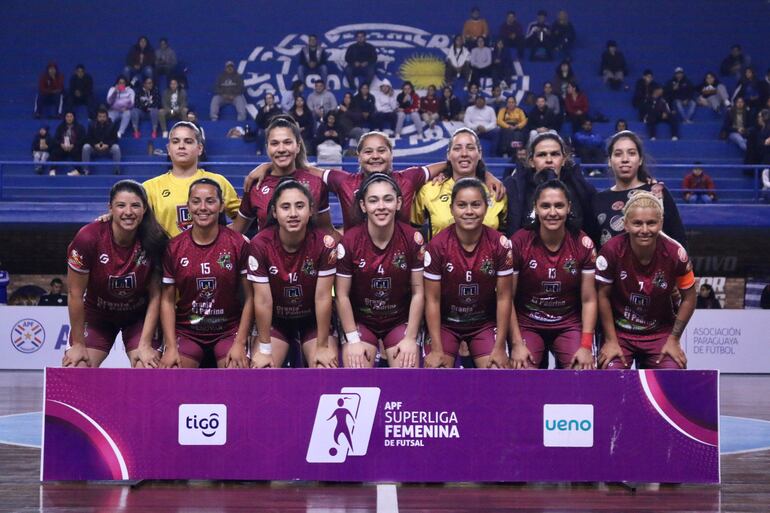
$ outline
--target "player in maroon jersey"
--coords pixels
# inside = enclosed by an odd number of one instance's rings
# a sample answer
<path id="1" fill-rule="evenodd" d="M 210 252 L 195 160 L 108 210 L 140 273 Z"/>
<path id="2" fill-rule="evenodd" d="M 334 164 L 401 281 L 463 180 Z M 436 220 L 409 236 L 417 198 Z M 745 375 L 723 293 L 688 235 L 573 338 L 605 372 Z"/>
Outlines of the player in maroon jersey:
<path id="1" fill-rule="evenodd" d="M 189 190 L 188 206 L 192 220 L 192 228 L 180 234 L 170 241 L 163 260 L 163 288 L 161 302 L 161 316 L 165 345 L 161 366 L 166 368 L 177 367 L 193 368 L 199 367 L 207 352 L 213 352 L 219 368 L 249 368 L 246 345 L 253 319 L 253 297 L 247 278 L 248 241 L 244 236 L 219 224 L 219 218 L 224 209 L 222 191 L 218 182 L 204 177 L 193 182 Z M 239 301 L 239 287 L 244 297 L 244 305 Z"/>
<path id="2" fill-rule="evenodd" d="M 417 339 L 424 308 L 423 279 L 424 238 L 408 224 L 395 220 L 402 203 L 402 194 L 394 178 L 381 172 L 368 176 L 357 193 L 359 208 L 366 223 L 358 223 L 346 232 L 337 249 L 338 264 L 335 289 L 338 314 L 345 333 L 346 343 L 342 346 L 345 367 L 373 367 L 378 346 L 381 341 L 390 367 L 416 367 L 419 363 Z"/>
<path id="3" fill-rule="evenodd" d="M 62 362 L 64 367 L 98 367 L 107 356 L 119 331 L 133 367 L 157 367 L 159 362 L 158 341 L 153 340 L 159 316 L 160 292 L 159 268 L 167 237 L 150 210 L 144 187 L 132 180 L 123 180 L 114 184 L 110 192 L 109 210 L 111 218 L 109 222 L 92 222 L 81 229 L 68 247 L 68 307 L 71 327 L 69 345 Z"/>
<path id="4" fill-rule="evenodd" d="M 663 233 L 663 204 L 654 194 L 640 190 L 627 201 L 623 211 L 626 233 L 611 238 L 601 249 L 596 262 L 597 273 L 596 278 L 600 283 L 598 302 L 605 340 L 597 360 L 602 368 L 627 368 L 634 359 L 638 368 L 686 368 L 687 359 L 680 345 L 680 338 L 695 309 L 696 302 L 695 279 L 687 252 L 681 245 Z M 672 308 L 671 292 L 677 286 L 683 298 L 676 316 Z"/>
<path id="5" fill-rule="evenodd" d="M 514 263 L 513 289 L 514 309 L 511 319 L 512 347 L 511 361 L 513 368 L 539 367 L 547 350 L 554 354 L 559 368 L 593 369 L 595 365 L 592 350 L 597 313 L 597 301 L 594 276 L 596 254 L 592 240 L 574 225 L 574 219 L 570 217 L 571 204 L 566 186 L 560 180 L 550 180 L 538 186 L 534 194 L 534 223 L 527 229 L 517 231 L 511 239 Z"/>
<path id="6" fill-rule="evenodd" d="M 506 340 L 511 313 L 511 276 L 513 272 L 513 260 L 510 241 L 497 231 L 482 224 L 487 210 L 488 198 L 481 182 L 474 178 L 464 178 L 457 181 L 452 189 L 451 206 L 455 222 L 433 238 L 428 245 L 424 256 L 425 317 L 431 341 L 425 360 L 425 367 L 452 367 L 461 341 L 467 341 L 476 367 L 483 368 L 495 367 L 502 368 L 509 367 L 509 359 L 506 352 Z"/>
<path id="7" fill-rule="evenodd" d="M 356 223 L 358 206 L 355 194 L 368 175 L 375 173 L 391 174 L 402 191 L 402 205 L 399 211 L 398 219 L 404 222 L 409 221 L 413 200 L 422 185 L 429 180 L 441 177 L 446 167 L 446 160 L 421 167 L 412 167 L 399 171 L 393 171 L 393 149 L 391 140 L 384 133 L 377 131 L 370 131 L 359 138 L 357 149 L 360 172 L 356 173 L 333 169 L 325 170 L 311 166 L 307 167 L 311 173 L 321 178 L 328 187 L 339 198 L 343 219 L 343 226 L 346 231 Z M 244 190 L 248 191 L 251 187 L 260 188 L 264 177 L 271 164 L 263 164 L 251 171 L 244 184 Z M 504 196 L 504 188 L 499 180 L 487 171 L 485 178 L 486 186 L 500 199 Z"/>
<path id="8" fill-rule="evenodd" d="M 336 242 L 333 236 L 314 226 L 312 221 L 313 199 L 307 188 L 297 181 L 285 178 L 277 187 L 268 207 L 269 215 L 266 227 L 253 238 L 249 245 L 248 276 L 253 285 L 258 346 L 252 350 L 252 367 L 279 367 L 284 363 L 291 341 L 301 341 L 304 356 L 310 367 L 337 367 L 337 340 L 331 332 L 332 290 L 336 268 Z"/>
<path id="9" fill-rule="evenodd" d="M 287 117 L 277 117 L 272 120 L 266 131 L 266 151 L 272 162 L 265 168 L 272 171 L 265 176 L 261 183 L 244 194 L 238 216 L 234 221 L 232 228 L 242 233 L 246 232 L 255 218 L 260 231 L 265 227 L 269 213 L 268 205 L 278 184 L 283 177 L 291 176 L 309 189 L 318 210 L 317 220 L 319 227 L 330 233 L 334 232 L 329 211 L 327 187 L 320 178 L 307 171 L 308 166 L 305 147 L 297 123 Z"/>

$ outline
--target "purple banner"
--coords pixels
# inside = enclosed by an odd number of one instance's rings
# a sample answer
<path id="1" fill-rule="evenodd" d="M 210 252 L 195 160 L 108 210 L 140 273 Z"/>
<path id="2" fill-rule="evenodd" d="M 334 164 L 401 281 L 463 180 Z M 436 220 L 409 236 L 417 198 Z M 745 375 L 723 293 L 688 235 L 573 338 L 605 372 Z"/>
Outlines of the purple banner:
<path id="1" fill-rule="evenodd" d="M 718 373 L 714 371 L 586 371 L 386 370 L 182 370 L 46 369 L 42 480 L 220 479 L 431 482 L 436 481 L 617 481 L 719 483 L 718 418 Z"/>

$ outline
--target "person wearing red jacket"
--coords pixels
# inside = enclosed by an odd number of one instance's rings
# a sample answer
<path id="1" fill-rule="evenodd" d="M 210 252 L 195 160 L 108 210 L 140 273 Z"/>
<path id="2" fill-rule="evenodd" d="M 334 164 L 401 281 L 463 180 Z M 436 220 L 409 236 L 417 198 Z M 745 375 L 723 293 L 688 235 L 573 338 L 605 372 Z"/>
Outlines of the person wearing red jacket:
<path id="1" fill-rule="evenodd" d="M 682 184 L 684 200 L 689 203 L 711 203 L 717 200 L 714 183 L 711 177 L 706 173 L 697 161 L 694 167 L 690 173 L 685 176 Z"/>
<path id="2" fill-rule="evenodd" d="M 589 102 L 585 93 L 581 92 L 577 84 L 573 80 L 567 86 L 566 94 L 564 99 L 565 109 L 568 118 L 571 122 L 573 126 L 573 133 L 577 132 L 582 125 L 583 121 L 588 118 Z"/>
<path id="3" fill-rule="evenodd" d="M 428 125 L 431 130 L 440 119 L 439 112 L 439 100 L 437 96 L 437 89 L 435 85 L 428 85 L 426 96 L 425 96 L 420 99 L 420 105 L 421 117 L 424 123 Z"/>
<path id="4" fill-rule="evenodd" d="M 60 118 L 62 112 L 64 85 L 64 77 L 55 62 L 52 61 L 47 64 L 46 70 L 41 73 L 38 83 L 38 93 L 36 97 L 34 116 L 36 118 L 40 118 L 46 108 L 55 109 L 55 114 L 46 117 Z"/>
<path id="5" fill-rule="evenodd" d="M 398 108 L 396 112 L 397 118 L 395 132 L 395 137 L 399 139 L 406 116 L 410 117 L 416 130 L 417 139 L 422 140 L 423 123 L 420 117 L 419 111 L 420 107 L 420 97 L 415 93 L 413 84 L 409 81 L 405 81 L 402 86 L 402 92 L 397 96 Z"/>

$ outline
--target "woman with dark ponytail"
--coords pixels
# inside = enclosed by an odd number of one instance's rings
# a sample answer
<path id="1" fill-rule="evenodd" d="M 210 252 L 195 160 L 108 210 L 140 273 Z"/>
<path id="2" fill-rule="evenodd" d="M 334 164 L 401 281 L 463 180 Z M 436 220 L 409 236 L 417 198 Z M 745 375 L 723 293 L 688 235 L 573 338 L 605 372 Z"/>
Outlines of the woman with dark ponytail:
<path id="1" fill-rule="evenodd" d="M 64 367 L 98 367 L 108 355 L 119 331 L 133 367 L 157 367 L 159 362 L 158 341 L 153 338 L 158 323 L 160 303 L 160 263 L 168 239 L 148 206 L 147 194 L 141 184 L 132 180 L 121 180 L 112 187 L 109 200 L 110 222 L 92 222 L 81 229 L 68 247 L 68 304 L 71 328 L 69 346 L 63 359 Z"/>

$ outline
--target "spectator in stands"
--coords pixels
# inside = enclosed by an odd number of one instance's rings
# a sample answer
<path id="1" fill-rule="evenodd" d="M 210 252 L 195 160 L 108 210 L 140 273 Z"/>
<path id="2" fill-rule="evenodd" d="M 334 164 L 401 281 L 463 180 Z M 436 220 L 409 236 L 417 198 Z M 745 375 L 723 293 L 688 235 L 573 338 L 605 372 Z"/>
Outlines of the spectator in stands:
<path id="1" fill-rule="evenodd" d="M 736 98 L 740 97 L 744 99 L 747 107 L 751 110 L 758 111 L 760 108 L 760 95 L 759 84 L 755 76 L 753 68 L 747 67 L 744 71 L 742 76 L 732 96 L 732 102 L 734 103 Z"/>
<path id="2" fill-rule="evenodd" d="M 109 118 L 107 110 L 101 107 L 97 112 L 96 119 L 89 126 L 86 141 L 82 148 L 83 174 L 88 175 L 90 170 L 88 164 L 91 160 L 92 155 L 99 156 L 111 156 L 114 164 L 114 174 L 120 174 L 121 149 L 119 145 L 115 127 L 113 123 Z M 80 174 L 77 170 L 72 170 L 67 174 L 71 176 L 76 176 Z"/>
<path id="3" fill-rule="evenodd" d="M 513 156 L 518 148 L 524 146 L 528 135 L 525 130 L 528 122 L 527 116 L 522 109 L 517 106 L 515 97 L 508 97 L 506 107 L 500 109 L 497 115 L 497 125 L 500 130 L 499 142 L 497 152 L 498 156 Z"/>
<path id="4" fill-rule="evenodd" d="M 501 108 L 503 108 L 507 105 L 508 96 L 503 94 L 502 89 L 500 85 L 495 85 L 492 89 L 491 93 L 487 99 L 487 104 L 497 111 Z"/>
<path id="5" fill-rule="evenodd" d="M 9 272 L 3 269 L 2 262 L 0 262 L 0 305 L 8 304 L 7 288 L 10 282 L 10 276 Z"/>
<path id="6" fill-rule="evenodd" d="M 293 107 L 296 96 L 304 96 L 304 92 L 305 86 L 303 81 L 297 80 L 292 82 L 291 89 L 282 97 L 281 102 L 281 106 L 284 111 L 287 112 Z"/>
<path id="7" fill-rule="evenodd" d="M 685 74 L 682 67 L 676 67 L 674 71 L 674 75 L 665 86 L 664 92 L 669 105 L 673 105 L 684 123 L 688 124 L 692 123 L 692 117 L 696 108 L 696 103 L 693 97 L 694 92 L 692 84 Z"/>
<path id="8" fill-rule="evenodd" d="M 481 79 L 487 77 L 487 78 L 491 76 L 492 66 L 492 52 L 491 48 L 487 47 L 483 37 L 476 38 L 476 44 L 470 54 L 471 76 L 471 83 L 481 85 Z"/>
<path id="9" fill-rule="evenodd" d="M 96 105 L 93 88 L 93 80 L 90 74 L 86 72 L 84 65 L 78 63 L 74 72 L 69 81 L 69 89 L 67 92 L 65 104 L 67 109 L 76 111 L 80 107 L 84 108 L 89 119 L 94 116 Z"/>
<path id="10" fill-rule="evenodd" d="M 327 90 L 325 81 L 319 79 L 314 82 L 314 91 L 309 94 L 306 102 L 316 121 L 320 121 L 324 119 L 325 114 L 334 111 L 337 107 L 337 101 L 333 93 Z"/>
<path id="11" fill-rule="evenodd" d="M 325 162 L 341 162 L 342 152 L 342 147 L 345 135 L 342 130 L 337 120 L 336 112 L 333 111 L 328 113 L 317 130 L 313 142 L 313 146 L 316 155 L 318 155 L 320 161 Z"/>
<path id="12" fill-rule="evenodd" d="M 63 281 L 59 278 L 53 278 L 50 283 L 50 289 L 49 293 L 41 296 L 38 302 L 38 306 L 67 306 L 67 295 L 63 291 Z"/>
<path id="13" fill-rule="evenodd" d="M 82 153 L 82 148 L 85 141 L 85 129 L 76 120 L 74 111 L 67 111 L 64 116 L 64 121 L 57 127 L 54 138 L 54 144 L 51 153 L 51 157 L 53 161 L 63 161 L 68 160 L 76 162 L 80 161 Z M 51 168 L 50 175 L 55 175 L 55 168 Z"/>
<path id="14" fill-rule="evenodd" d="M 62 114 L 64 86 L 64 78 L 56 63 L 52 61 L 47 64 L 45 71 L 40 76 L 38 82 L 38 93 L 36 97 L 34 114 L 35 118 L 39 118 L 44 115 L 46 117 L 59 118 Z M 50 112 L 54 112 L 52 116 Z"/>
<path id="15" fill-rule="evenodd" d="M 577 78 L 569 61 L 564 60 L 557 66 L 553 82 L 554 92 L 562 98 L 566 97 L 567 91 L 567 87 L 570 82 L 574 82 L 577 83 Z"/>
<path id="16" fill-rule="evenodd" d="M 395 132 L 395 139 L 400 138 L 405 119 L 409 116 L 416 130 L 417 139 L 422 140 L 423 123 L 419 113 L 420 103 L 420 99 L 414 90 L 413 84 L 409 81 L 405 81 L 402 86 L 402 91 L 397 96 L 398 108 L 396 112 L 397 118 Z"/>
<path id="17" fill-rule="evenodd" d="M 126 57 L 126 65 L 123 72 L 132 87 L 141 82 L 146 78 L 152 78 L 154 73 L 155 59 L 155 53 L 146 36 L 141 36 L 137 41 L 130 49 Z"/>
<path id="18" fill-rule="evenodd" d="M 135 97 L 134 106 L 131 112 L 132 123 L 134 128 L 133 137 L 138 140 L 141 136 L 140 127 L 140 122 L 142 118 L 149 117 L 151 122 L 151 139 L 157 138 L 157 129 L 159 125 L 159 112 L 161 105 L 160 93 L 155 85 L 153 78 L 146 78 L 143 83 L 141 88 L 137 88 L 135 92 Z"/>
<path id="19" fill-rule="evenodd" d="M 356 122 L 356 126 L 361 127 L 371 127 L 374 116 L 376 112 L 376 101 L 374 97 L 370 92 L 370 86 L 367 84 L 361 84 L 356 94 L 353 98 L 350 110 L 353 118 Z"/>
<path id="20" fill-rule="evenodd" d="M 553 115 L 559 120 L 561 119 L 562 115 L 562 108 L 561 99 L 558 95 L 554 93 L 554 89 L 551 82 L 545 82 L 543 88 L 543 92 L 542 96 L 546 99 L 546 104 L 550 110 Z"/>
<path id="21" fill-rule="evenodd" d="M 373 118 L 373 124 L 376 129 L 381 130 L 388 129 L 393 131 L 397 118 L 398 102 L 397 97 L 393 89 L 389 80 L 386 78 L 380 82 L 379 91 L 372 92 L 375 102 L 375 112 Z"/>
<path id="22" fill-rule="evenodd" d="M 49 127 L 46 125 L 41 127 L 35 135 L 32 142 L 31 148 L 33 157 L 33 161 L 35 164 L 35 172 L 38 174 L 44 174 L 46 167 L 40 164 L 48 161 L 55 142 L 49 131 Z"/>
<path id="23" fill-rule="evenodd" d="M 439 106 L 439 115 L 442 121 L 446 121 L 448 122 L 461 120 L 462 106 L 461 102 L 453 92 L 452 86 L 447 85 L 443 88 L 441 100 Z"/>
<path id="24" fill-rule="evenodd" d="M 512 167 L 505 168 L 503 172 L 503 179 L 516 174 L 524 172 L 528 167 L 527 146 L 523 146 L 516 149 L 514 157 L 512 157 L 511 161 L 513 165 Z"/>
<path id="25" fill-rule="evenodd" d="M 212 98 L 210 106 L 210 117 L 212 121 L 217 121 L 219 117 L 220 109 L 223 104 L 233 104 L 237 112 L 237 121 L 246 121 L 246 100 L 243 93 L 245 89 L 243 78 L 235 69 L 235 65 L 233 61 L 226 61 L 224 70 L 217 79 L 214 86 L 214 90 L 215 94 Z"/>
<path id="26" fill-rule="evenodd" d="M 473 6 L 470 13 L 470 18 L 464 22 L 462 34 L 466 46 L 470 49 L 478 45 L 477 41 L 479 37 L 486 39 L 489 35 L 489 29 L 487 21 L 483 18 L 480 17 L 480 8 Z"/>
<path id="27" fill-rule="evenodd" d="M 743 53 L 741 45 L 735 43 L 731 48 L 730 52 L 727 57 L 724 58 L 720 66 L 720 72 L 722 76 L 729 76 L 731 75 L 739 79 L 742 74 L 744 69 L 750 65 L 751 61 L 750 57 Z"/>
<path id="28" fill-rule="evenodd" d="M 342 101 L 335 112 L 337 122 L 344 139 L 353 139 L 357 141 L 366 131 L 362 126 L 362 118 L 361 113 L 356 111 L 354 106 L 353 95 L 350 91 L 344 93 Z M 342 146 L 347 149 L 348 145 L 344 140 Z"/>
<path id="29" fill-rule="evenodd" d="M 197 162 L 205 162 L 207 159 L 206 146 L 206 136 L 204 128 L 201 125 L 198 119 L 197 114 L 193 109 L 189 109 L 187 113 L 186 121 L 192 124 L 197 128 L 200 135 L 200 143 L 202 147 L 202 150 Z"/>
<path id="30" fill-rule="evenodd" d="M 526 40 L 530 50 L 530 61 L 534 61 L 538 59 L 537 55 L 540 50 L 544 50 L 545 56 L 545 60 L 549 61 L 553 59 L 553 44 L 551 27 L 547 24 L 547 12 L 544 10 L 539 10 L 536 19 L 528 25 L 526 33 Z"/>
<path id="31" fill-rule="evenodd" d="M 761 176 L 762 196 L 765 202 L 770 202 L 770 168 L 766 168 L 762 170 Z"/>
<path id="32" fill-rule="evenodd" d="M 468 89 L 465 101 L 465 108 L 475 105 L 476 99 L 477 97 L 481 96 L 479 85 L 475 83 L 471 82 L 468 87 Z"/>
<path id="33" fill-rule="evenodd" d="M 602 75 L 604 83 L 609 85 L 613 90 L 619 90 L 623 87 L 625 78 L 627 74 L 627 64 L 623 53 L 618 50 L 616 41 L 610 39 L 606 44 L 606 49 L 601 56 L 600 73 Z"/>
<path id="34" fill-rule="evenodd" d="M 439 112 L 439 100 L 437 96 L 437 90 L 435 85 L 429 85 L 427 89 L 426 96 L 420 98 L 420 108 L 421 118 L 424 124 L 428 126 L 431 130 L 440 119 Z"/>
<path id="35" fill-rule="evenodd" d="M 529 134 L 528 141 L 532 141 L 538 134 L 553 130 L 558 130 L 558 120 L 547 104 L 545 96 L 542 95 L 537 97 L 536 101 L 535 108 L 531 110 L 528 119 L 528 126 Z"/>
<path id="36" fill-rule="evenodd" d="M 721 305 L 715 294 L 712 286 L 707 283 L 703 283 L 700 287 L 695 309 L 722 309 Z"/>
<path id="37" fill-rule="evenodd" d="M 569 20 L 568 12 L 564 10 L 560 10 L 557 15 L 557 19 L 553 24 L 551 29 L 553 45 L 556 52 L 561 54 L 563 59 L 571 60 L 571 53 L 575 43 L 576 37 L 576 32 L 573 25 Z"/>
<path id="38" fill-rule="evenodd" d="M 505 48 L 503 40 L 498 40 L 495 44 L 491 52 L 492 63 L 491 64 L 491 76 L 494 87 L 501 88 L 502 84 L 508 85 L 513 74 L 513 63 L 509 49 Z"/>
<path id="39" fill-rule="evenodd" d="M 743 97 L 737 97 L 733 106 L 727 111 L 720 135 L 721 139 L 727 139 L 735 144 L 745 153 L 747 150 L 747 138 L 753 123 L 753 117 Z"/>
<path id="40" fill-rule="evenodd" d="M 655 140 L 657 127 L 658 123 L 665 123 L 669 125 L 671 130 L 671 140 L 676 141 L 679 137 L 679 122 L 666 101 L 663 95 L 663 88 L 657 85 L 646 105 L 644 121 L 647 127 L 648 133 L 650 140 Z"/>
<path id="41" fill-rule="evenodd" d="M 622 118 L 621 118 L 616 121 L 614 132 L 615 133 L 617 133 L 623 131 L 629 130 L 628 124 L 626 120 Z"/>
<path id="42" fill-rule="evenodd" d="M 756 117 L 755 124 L 748 130 L 747 145 L 747 151 L 744 163 L 749 164 L 770 164 L 770 107 L 759 112 Z"/>
<path id="43" fill-rule="evenodd" d="M 702 83 L 696 91 L 699 95 L 697 98 L 697 104 L 704 107 L 710 107 L 718 115 L 724 105 L 725 109 L 731 105 L 727 91 L 724 85 L 720 83 L 716 76 L 713 72 L 707 72 Z"/>
<path id="44" fill-rule="evenodd" d="M 513 57 L 513 52 L 515 49 L 518 60 L 522 60 L 525 46 L 525 40 L 522 25 L 516 20 L 516 13 L 513 11 L 507 11 L 505 22 L 502 25 L 499 32 L 499 36 L 502 41 Z"/>
<path id="45" fill-rule="evenodd" d="M 478 95 L 475 101 L 475 105 L 468 107 L 465 112 L 463 120 L 466 127 L 476 132 L 479 138 L 491 141 L 491 147 L 497 149 L 499 130 L 497 126 L 497 117 L 493 109 L 487 105 L 484 96 Z"/>
<path id="46" fill-rule="evenodd" d="M 121 138 L 127 129 L 131 118 L 131 112 L 134 106 L 135 100 L 135 92 L 133 88 L 127 86 L 128 81 L 126 77 L 122 75 L 117 78 L 115 84 L 109 90 L 107 96 L 107 104 L 109 108 L 109 117 L 115 124 L 120 118 L 120 124 L 117 133 L 117 137 Z"/>
<path id="47" fill-rule="evenodd" d="M 323 84 L 327 84 L 328 70 L 328 52 L 318 42 L 318 37 L 314 34 L 308 35 L 308 44 L 302 48 L 298 56 L 298 65 L 297 72 L 299 80 L 304 83 L 308 74 L 318 74 Z"/>
<path id="48" fill-rule="evenodd" d="M 288 113 L 297 123 L 300 129 L 300 133 L 303 139 L 306 148 L 311 152 L 314 148 L 312 142 L 315 136 L 315 122 L 312 114 L 307 106 L 303 96 L 297 96 L 293 107 Z"/>
<path id="49" fill-rule="evenodd" d="M 356 90 L 354 78 L 357 76 L 362 77 L 366 84 L 370 85 L 375 76 L 377 59 L 377 51 L 375 47 L 366 41 L 366 35 L 364 31 L 358 31 L 356 34 L 356 42 L 348 47 L 345 54 L 345 60 L 347 64 L 345 68 L 345 73 L 348 83 L 350 89 Z"/>
<path id="50" fill-rule="evenodd" d="M 593 132 L 591 119 L 584 119 L 580 130 L 575 133 L 573 137 L 574 147 L 575 152 L 580 160 L 584 172 L 591 176 L 600 176 L 604 173 L 600 166 L 592 166 L 589 164 L 606 164 L 607 158 L 605 150 L 605 142 L 603 137 L 597 133 Z"/>
<path id="51" fill-rule="evenodd" d="M 157 77 L 164 76 L 170 81 L 174 75 L 178 64 L 176 53 L 174 49 L 169 46 L 167 38 L 163 37 L 159 41 L 159 45 L 155 53 L 155 73 Z"/>
<path id="52" fill-rule="evenodd" d="M 445 60 L 445 80 L 448 85 L 452 85 L 456 79 L 462 78 L 466 81 L 466 87 L 470 79 L 471 70 L 470 63 L 470 51 L 464 45 L 464 40 L 462 35 L 457 35 L 451 48 L 447 49 L 447 56 Z"/>
<path id="53" fill-rule="evenodd" d="M 265 131 L 270 123 L 271 119 L 276 116 L 283 113 L 282 109 L 277 104 L 275 100 L 275 95 L 271 92 L 266 92 L 264 100 L 264 104 L 257 114 L 256 121 L 256 133 L 257 155 L 261 154 L 265 144 Z"/>
<path id="54" fill-rule="evenodd" d="M 565 107 L 565 111 L 567 118 L 571 123 L 573 133 L 577 132 L 587 118 L 588 120 L 589 104 L 588 97 L 583 93 L 575 82 L 570 82 L 567 87 L 567 93 L 564 99 Z"/>
<path id="55" fill-rule="evenodd" d="M 768 102 L 770 99 L 770 68 L 768 68 L 765 76 L 763 80 L 759 82 L 758 87 L 760 93 L 760 97 L 759 101 L 763 108 L 767 108 Z"/>
<path id="56" fill-rule="evenodd" d="M 711 203 L 716 201 L 715 186 L 711 177 L 705 173 L 699 162 L 696 162 L 694 168 L 684 178 L 682 184 L 684 200 L 688 203 Z"/>
<path id="57" fill-rule="evenodd" d="M 649 69 L 645 69 L 641 78 L 637 80 L 632 100 L 632 106 L 637 109 L 639 116 L 639 120 L 642 121 L 645 115 L 645 110 L 654 89 L 658 87 L 658 85 L 654 80 L 653 72 Z"/>
<path id="58" fill-rule="evenodd" d="M 159 111 L 158 115 L 163 138 L 168 138 L 167 124 L 167 120 L 180 121 L 186 119 L 188 109 L 187 94 L 185 89 L 181 88 L 177 79 L 171 78 L 168 82 L 168 87 L 163 94 L 162 107 Z"/>

